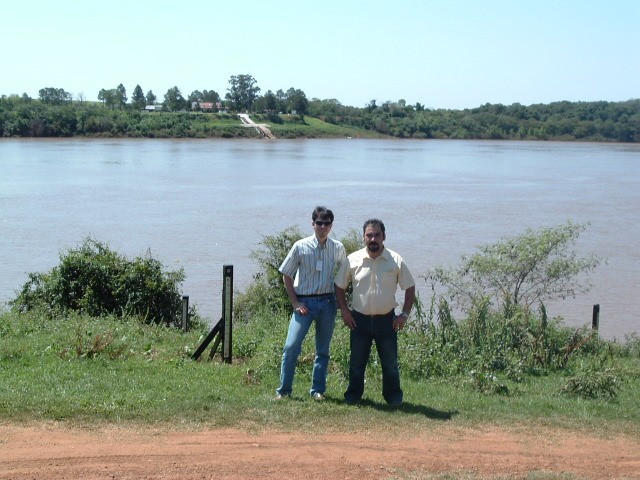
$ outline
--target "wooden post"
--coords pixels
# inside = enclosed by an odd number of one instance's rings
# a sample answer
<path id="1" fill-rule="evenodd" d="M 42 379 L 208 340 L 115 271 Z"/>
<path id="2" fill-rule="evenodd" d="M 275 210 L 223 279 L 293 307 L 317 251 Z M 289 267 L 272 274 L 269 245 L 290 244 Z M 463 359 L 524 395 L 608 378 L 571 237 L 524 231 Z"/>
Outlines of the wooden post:
<path id="1" fill-rule="evenodd" d="M 206 338 L 194 353 L 191 358 L 194 360 L 198 360 L 200 356 L 214 338 L 216 338 L 214 345 L 210 353 L 210 359 L 214 356 L 220 342 L 222 341 L 222 359 L 227 363 L 232 363 L 232 321 L 233 299 L 233 266 L 229 265 L 223 265 L 223 292 L 222 301 L 223 299 L 222 311 L 223 315 Z"/>
<path id="2" fill-rule="evenodd" d="M 188 308 L 189 302 L 189 296 L 183 296 L 182 299 L 182 328 L 184 332 L 188 332 L 189 328 Z"/>
<path id="3" fill-rule="evenodd" d="M 222 313 L 224 322 L 223 333 L 223 348 L 222 352 L 223 360 L 227 363 L 232 363 L 232 322 L 233 300 L 233 265 L 223 265 L 223 296 Z"/>
<path id="4" fill-rule="evenodd" d="M 599 320 L 600 306 L 599 304 L 595 304 L 594 306 L 593 304 L 592 326 L 592 330 L 596 331 L 597 332 L 599 328 Z"/>

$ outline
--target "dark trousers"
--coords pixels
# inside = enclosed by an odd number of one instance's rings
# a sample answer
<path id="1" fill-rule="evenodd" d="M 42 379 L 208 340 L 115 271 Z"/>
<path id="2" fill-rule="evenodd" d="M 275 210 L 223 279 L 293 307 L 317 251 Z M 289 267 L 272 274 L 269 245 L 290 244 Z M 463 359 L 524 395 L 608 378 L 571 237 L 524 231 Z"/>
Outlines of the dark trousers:
<path id="1" fill-rule="evenodd" d="M 351 311 L 356 325 L 350 333 L 350 352 L 349 385 L 344 395 L 347 403 L 355 403 L 360 400 L 364 392 L 365 369 L 370 355 L 372 343 L 374 340 L 382 368 L 383 379 L 383 396 L 386 402 L 392 405 L 398 405 L 402 403 L 403 395 L 400 385 L 397 350 L 397 333 L 393 328 L 394 312 L 392 311 L 385 315 L 370 316 L 362 314 L 356 311 Z"/>

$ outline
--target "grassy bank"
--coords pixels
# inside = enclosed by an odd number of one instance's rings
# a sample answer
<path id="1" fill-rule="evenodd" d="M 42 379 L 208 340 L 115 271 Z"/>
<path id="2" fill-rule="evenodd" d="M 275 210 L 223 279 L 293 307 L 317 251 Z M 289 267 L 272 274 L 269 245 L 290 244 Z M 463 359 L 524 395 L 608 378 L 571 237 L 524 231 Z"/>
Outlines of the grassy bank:
<path id="1" fill-rule="evenodd" d="M 399 410 L 388 408 L 382 400 L 379 369 L 374 363 L 368 372 L 364 403 L 356 407 L 344 405 L 341 398 L 346 386 L 345 362 L 348 357 L 348 332 L 341 325 L 336 328 L 328 381 L 328 400 L 320 405 L 307 396 L 313 359 L 313 345 L 309 337 L 305 343 L 294 387 L 294 396 L 290 401 L 274 402 L 273 398 L 278 379 L 280 353 L 288 322 L 286 315 L 266 316 L 234 327 L 234 364 L 226 365 L 217 358 L 196 362 L 189 359 L 207 331 L 185 333 L 171 328 L 145 325 L 133 320 L 105 317 L 99 319 L 78 315 L 52 319 L 37 313 L 22 314 L 4 313 L 0 321 L 0 422 L 21 422 L 57 420 L 83 425 L 104 422 L 169 425 L 173 427 L 232 426 L 243 428 L 262 428 L 342 430 L 385 428 L 390 431 L 411 431 L 446 422 L 464 427 L 489 422 L 509 426 L 529 425 L 584 430 L 606 435 L 621 433 L 640 436 L 640 360 L 636 355 L 614 356 L 609 361 L 624 379 L 617 397 L 588 399 L 560 392 L 571 374 L 566 372 L 536 376 L 531 375 L 510 383 L 508 395 L 489 394 L 478 391 L 466 375 L 420 378 L 402 373 L 406 404 Z M 401 363 L 408 360 L 407 349 L 413 333 L 404 332 L 401 341 Z M 402 363 L 403 373 L 409 369 Z"/>

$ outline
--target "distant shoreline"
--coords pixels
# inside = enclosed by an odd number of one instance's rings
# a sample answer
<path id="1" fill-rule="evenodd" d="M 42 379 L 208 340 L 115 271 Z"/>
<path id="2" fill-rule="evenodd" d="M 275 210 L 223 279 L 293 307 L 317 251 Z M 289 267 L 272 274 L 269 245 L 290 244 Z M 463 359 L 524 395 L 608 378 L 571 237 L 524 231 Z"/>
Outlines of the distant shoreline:
<path id="1" fill-rule="evenodd" d="M 360 108 L 320 104 L 307 114 L 252 113 L 248 115 L 255 124 L 266 125 L 276 139 L 315 138 L 389 138 L 412 139 L 499 140 L 568 141 L 630 143 L 640 142 L 640 99 L 623 102 L 557 102 L 552 104 L 524 106 L 517 104 L 509 106 L 487 104 L 478 108 L 463 110 L 430 110 L 400 103 L 387 102 L 381 106 Z M 129 106 L 111 109 L 96 103 L 81 103 L 48 104 L 38 100 L 2 97 L 0 101 L 0 137 L 49 138 L 72 137 L 101 138 L 260 138 L 261 134 L 251 125 L 243 124 L 237 113 L 189 111 L 160 111 L 146 112 L 133 109 Z"/>

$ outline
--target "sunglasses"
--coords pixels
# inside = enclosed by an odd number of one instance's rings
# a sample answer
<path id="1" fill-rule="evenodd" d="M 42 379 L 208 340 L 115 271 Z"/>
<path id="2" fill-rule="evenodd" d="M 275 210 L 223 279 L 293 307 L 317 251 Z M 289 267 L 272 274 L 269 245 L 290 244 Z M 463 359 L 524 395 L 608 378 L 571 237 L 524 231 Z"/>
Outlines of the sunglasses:
<path id="1" fill-rule="evenodd" d="M 318 226 L 329 226 L 333 223 L 330 221 L 314 221 L 314 223 Z"/>

